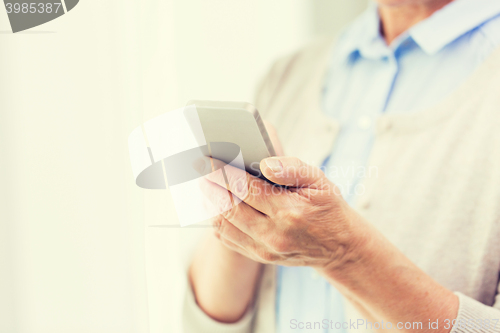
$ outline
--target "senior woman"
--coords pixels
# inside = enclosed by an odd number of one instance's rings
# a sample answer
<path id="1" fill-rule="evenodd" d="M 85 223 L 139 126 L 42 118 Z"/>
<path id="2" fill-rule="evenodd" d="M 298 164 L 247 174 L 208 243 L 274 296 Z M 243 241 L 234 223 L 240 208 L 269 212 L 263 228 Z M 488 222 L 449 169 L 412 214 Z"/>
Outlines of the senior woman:
<path id="1" fill-rule="evenodd" d="M 237 173 L 227 172 L 229 187 L 243 201 L 213 220 L 215 232 L 210 234 L 194 256 L 189 272 L 190 286 L 184 306 L 185 332 L 249 332 L 348 331 L 357 332 L 391 328 L 411 332 L 500 332 L 500 298 L 498 290 L 500 264 L 500 72 L 500 0 L 378 0 L 334 41 L 317 42 L 276 63 L 258 91 L 256 105 L 266 119 L 274 124 L 286 155 L 263 160 L 260 165 L 264 176 L 275 183 L 290 186 L 280 188 L 247 174 L 247 186 L 242 187 Z M 226 182 L 214 173 L 203 182 L 203 190 L 215 201 L 226 191 Z"/>

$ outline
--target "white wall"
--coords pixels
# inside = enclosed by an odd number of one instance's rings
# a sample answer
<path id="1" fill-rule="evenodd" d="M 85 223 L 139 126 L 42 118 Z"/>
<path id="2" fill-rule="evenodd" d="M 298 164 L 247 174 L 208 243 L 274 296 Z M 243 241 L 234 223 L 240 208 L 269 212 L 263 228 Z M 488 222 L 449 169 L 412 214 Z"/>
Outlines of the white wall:
<path id="1" fill-rule="evenodd" d="M 136 92 L 140 77 L 136 65 L 138 56 L 135 50 L 139 40 L 134 32 L 136 5 L 116 6 L 119 2 L 83 1 L 73 11 L 55 21 L 23 34 L 0 34 L 0 128 L 2 149 L 0 178 L 2 198 L 0 214 L 2 237 L 8 240 L 1 250 L 9 263 L 0 267 L 0 287 L 7 298 L 0 298 L 0 313 L 9 315 L 0 322 L 0 332 L 124 332 L 147 331 L 147 301 L 144 272 L 135 268 L 143 266 L 144 228 L 142 194 L 133 187 L 128 167 L 126 139 L 131 128 L 142 120 L 140 112 L 140 97 Z M 0 9 L 0 31 L 9 30 L 5 11 Z"/>
<path id="2" fill-rule="evenodd" d="M 251 100 L 254 85 L 275 58 L 296 48 L 318 31 L 317 5 L 307 0 L 188 0 L 108 1 L 82 0 L 78 6 L 65 16 L 24 33 L 10 34 L 6 13 L 0 10 L 0 332 L 54 333 L 61 332 L 179 332 L 180 297 L 183 285 L 179 248 L 196 233 L 196 229 L 156 228 L 148 226 L 175 222 L 166 191 L 145 191 L 134 186 L 128 159 L 127 134 L 143 121 L 161 113 L 184 105 L 188 99 Z M 352 8 L 344 2 L 336 9 L 351 14 Z"/>
<path id="3" fill-rule="evenodd" d="M 315 35 L 319 35 L 334 34 L 352 21 L 352 19 L 365 9 L 369 0 L 351 0 L 347 1 L 343 0 L 310 0 L 310 9 L 312 21 L 311 22 L 312 33 Z"/>

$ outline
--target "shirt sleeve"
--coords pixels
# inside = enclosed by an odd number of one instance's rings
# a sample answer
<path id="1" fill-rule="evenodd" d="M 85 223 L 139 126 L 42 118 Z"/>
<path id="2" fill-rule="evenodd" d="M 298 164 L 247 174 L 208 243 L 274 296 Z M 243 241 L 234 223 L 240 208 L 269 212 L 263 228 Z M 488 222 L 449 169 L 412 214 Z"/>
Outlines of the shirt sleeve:
<path id="1" fill-rule="evenodd" d="M 215 320 L 210 317 L 200 308 L 196 302 L 192 288 L 188 282 L 186 290 L 182 314 L 183 330 L 184 333 L 251 333 L 255 311 L 253 307 L 248 309 L 244 316 L 238 322 L 227 324 L 229 323 L 222 323 Z"/>
<path id="2" fill-rule="evenodd" d="M 459 299 L 459 308 L 456 320 L 450 333 L 500 333 L 500 309 L 488 306 L 480 302 L 461 293 L 455 292 Z M 497 301 L 496 306 L 500 306 Z"/>

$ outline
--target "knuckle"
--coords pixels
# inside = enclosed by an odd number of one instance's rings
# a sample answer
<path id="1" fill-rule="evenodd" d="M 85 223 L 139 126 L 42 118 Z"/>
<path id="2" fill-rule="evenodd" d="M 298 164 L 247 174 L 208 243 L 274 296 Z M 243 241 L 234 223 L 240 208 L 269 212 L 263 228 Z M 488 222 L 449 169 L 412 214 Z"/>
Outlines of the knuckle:
<path id="1" fill-rule="evenodd" d="M 277 209 L 274 215 L 275 216 L 274 218 L 278 221 L 286 221 L 287 219 L 288 213 L 288 209 Z"/>
<path id="2" fill-rule="evenodd" d="M 221 237 L 224 237 L 225 235 L 225 234 L 227 223 L 226 219 L 222 218 L 220 221 L 218 228 L 218 232 Z"/>
<path id="3" fill-rule="evenodd" d="M 243 200 L 244 200 L 248 197 L 249 193 L 250 182 L 251 180 L 246 172 L 242 172 L 232 176 L 232 178 L 230 181 L 230 189 L 235 195 Z"/>
<path id="4" fill-rule="evenodd" d="M 295 208 L 293 209 L 291 209 L 288 214 L 288 220 L 291 222 L 289 223 L 295 224 L 301 221 L 303 217 L 303 213 L 302 210 Z"/>
<path id="5" fill-rule="evenodd" d="M 221 226 L 220 225 L 222 221 L 223 217 L 220 215 L 216 215 L 218 216 L 214 216 L 210 221 L 213 227 L 217 228 Z"/>
<path id="6" fill-rule="evenodd" d="M 288 225 L 291 226 L 295 226 L 301 223 L 304 218 L 304 210 L 296 206 L 292 206 L 294 207 L 289 207 L 288 209 L 279 211 L 277 215 L 278 219 L 284 222 Z"/>
<path id="7" fill-rule="evenodd" d="M 289 251 L 290 249 L 290 245 L 289 241 L 285 238 L 278 238 L 270 242 L 270 247 L 275 251 L 279 253 L 285 253 Z"/>
<path id="8" fill-rule="evenodd" d="M 217 207 L 220 213 L 223 214 L 232 208 L 230 199 L 228 195 L 223 195 L 225 196 L 219 196 L 218 200 L 217 201 Z"/>
<path id="9" fill-rule="evenodd" d="M 240 209 L 239 205 L 238 205 L 233 206 L 233 207 L 222 212 L 222 215 L 226 220 L 233 221 L 237 219 L 239 215 Z"/>
<path id="10" fill-rule="evenodd" d="M 277 255 L 276 255 L 264 250 L 261 250 L 256 253 L 256 254 L 259 259 L 265 262 L 271 263 L 277 260 Z"/>

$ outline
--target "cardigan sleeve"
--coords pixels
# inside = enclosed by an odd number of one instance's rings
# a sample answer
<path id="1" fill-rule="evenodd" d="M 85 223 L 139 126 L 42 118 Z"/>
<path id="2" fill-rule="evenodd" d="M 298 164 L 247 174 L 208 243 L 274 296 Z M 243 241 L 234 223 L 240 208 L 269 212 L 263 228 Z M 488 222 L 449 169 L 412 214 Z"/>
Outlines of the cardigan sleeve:
<path id="1" fill-rule="evenodd" d="M 450 333 L 500 333 L 500 304 L 498 300 L 493 307 L 488 306 L 476 300 L 461 293 L 455 292 L 459 299 L 459 308 L 456 320 Z"/>
<path id="2" fill-rule="evenodd" d="M 189 283 L 186 290 L 182 314 L 183 330 L 184 333 L 248 333 L 252 332 L 252 323 L 255 313 L 255 308 L 249 308 L 243 317 L 238 321 L 234 323 L 222 323 L 213 319 L 203 312 L 196 302 L 192 288 Z"/>

